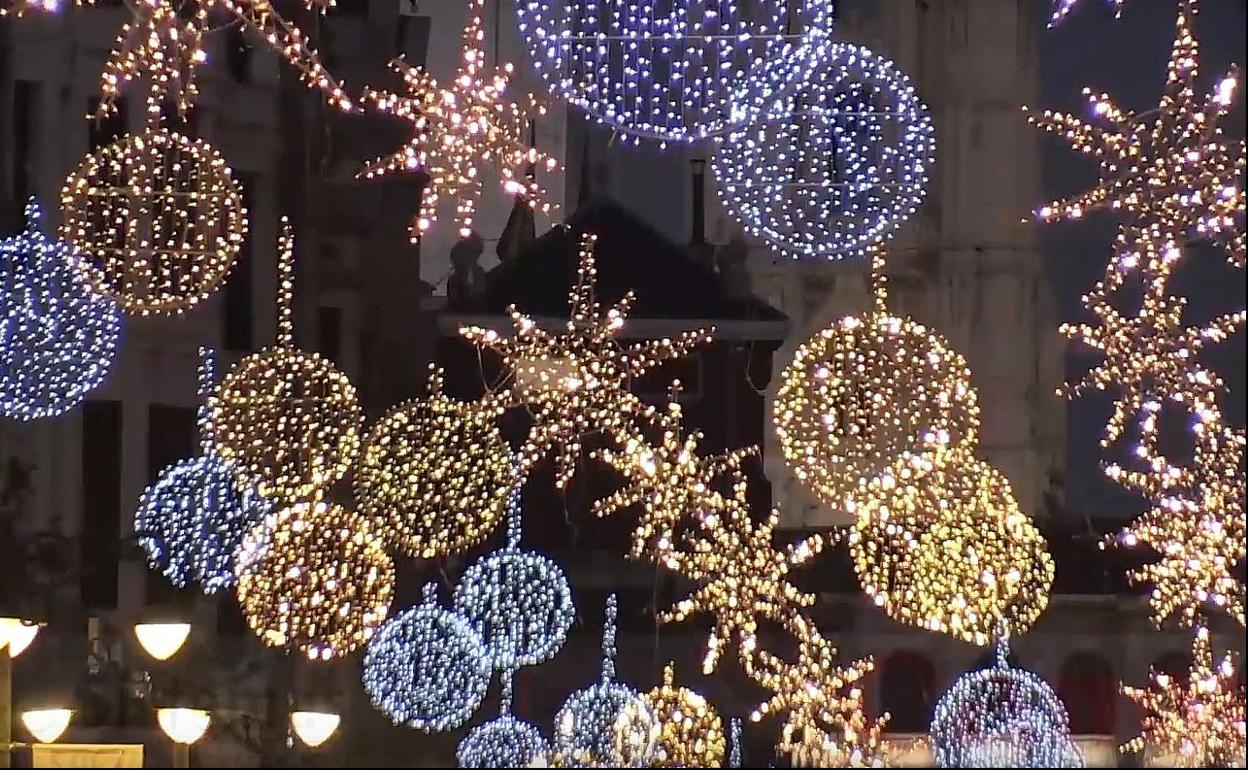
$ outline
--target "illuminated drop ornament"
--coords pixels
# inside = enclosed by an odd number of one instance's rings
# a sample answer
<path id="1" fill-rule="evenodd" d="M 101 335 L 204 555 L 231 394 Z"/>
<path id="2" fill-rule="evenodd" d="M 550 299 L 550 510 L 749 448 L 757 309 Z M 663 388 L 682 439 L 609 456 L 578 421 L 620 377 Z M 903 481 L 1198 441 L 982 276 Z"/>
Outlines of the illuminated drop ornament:
<path id="1" fill-rule="evenodd" d="M 816 10 L 803 44 L 768 68 L 757 82 L 745 80 L 738 90 L 739 111 L 760 116 L 720 141 L 711 162 L 722 204 L 750 233 L 790 257 L 834 259 L 861 256 L 890 237 L 915 211 L 925 196 L 928 172 L 936 149 L 931 118 L 908 78 L 890 62 L 865 48 L 831 40 L 831 2 Z"/>
<path id="2" fill-rule="evenodd" d="M 236 557 L 238 602 L 248 626 L 268 646 L 300 651 L 313 661 L 345 656 L 369 640 L 385 620 L 394 594 L 395 568 L 382 540 L 361 516 L 336 505 L 320 501 L 296 503 L 268 516 L 245 537 Z"/>
<path id="3" fill-rule="evenodd" d="M 33 198 L 25 205 L 26 230 L 15 236 L 0 240 L 0 416 L 25 421 L 60 415 L 80 404 L 87 394 L 105 382 L 115 360 L 122 321 L 116 302 L 94 294 L 82 277 L 79 264 L 83 258 L 63 242 L 50 239 L 40 229 L 41 211 Z"/>
<path id="4" fill-rule="evenodd" d="M 653 759 L 655 746 L 661 726 L 643 696 L 632 688 L 615 680 L 617 599 L 613 593 L 607 600 L 602 645 L 603 655 L 601 680 L 592 686 L 572 693 L 555 717 L 554 752 L 564 767 L 647 767 Z"/>
<path id="5" fill-rule="evenodd" d="M 450 199 L 455 205 L 455 221 L 463 238 L 473 233 L 475 212 L 483 192 L 483 168 L 496 165 L 504 193 L 525 199 L 530 207 L 547 214 L 553 207 L 548 192 L 536 181 L 536 169 L 551 172 L 558 168 L 557 160 L 528 145 L 532 120 L 546 109 L 530 97 L 527 107 L 503 101 L 514 69 L 509 63 L 487 75 L 482 18 L 485 0 L 468 0 L 469 24 L 464 28 L 460 63 L 455 78 L 449 86 L 440 85 L 423 67 L 411 67 L 401 57 L 390 64 L 404 79 L 405 96 L 367 88 L 363 98 L 379 111 L 411 122 L 415 136 L 398 151 L 368 163 L 357 176 L 371 179 L 395 173 L 422 171 L 429 177 L 423 191 L 419 210 L 408 231 L 414 243 L 438 218 L 440 201 Z"/>
<path id="6" fill-rule="evenodd" d="M 319 355 L 294 347 L 292 318 L 294 240 L 289 223 L 284 217 L 278 247 L 277 344 L 239 360 L 209 399 L 209 425 L 214 447 L 240 480 L 256 489 L 264 497 L 286 502 L 315 497 L 348 472 L 359 450 L 362 415 L 355 387 L 345 374 Z"/>
<path id="7" fill-rule="evenodd" d="M 678 0 L 660 4 L 637 2 L 603 4 L 593 0 L 522 0 L 516 4 L 517 26 L 526 43 L 529 62 L 551 92 L 588 113 L 593 119 L 639 141 L 642 137 L 663 142 L 693 142 L 716 135 L 744 119 L 734 107 L 735 87 L 743 80 L 753 78 L 774 58 L 788 49 L 792 36 L 786 33 L 788 14 L 780 11 L 784 3 L 746 3 L 733 0 Z"/>
<path id="8" fill-rule="evenodd" d="M 520 550 L 521 524 L 521 479 L 516 477 L 508 504 L 507 542 L 505 547 L 479 560 L 465 571 L 455 591 L 453 606 L 456 612 L 470 623 L 481 638 L 485 655 L 496 670 L 511 671 L 521 666 L 536 665 L 553 657 L 562 647 L 574 618 L 574 609 L 568 579 L 556 563 L 538 554 Z"/>
<path id="9" fill-rule="evenodd" d="M 245 535 L 269 513 L 269 504 L 253 490 L 240 484 L 226 465 L 214 452 L 210 442 L 203 440 L 200 456 L 180 461 L 164 469 L 154 483 L 144 491 L 135 515 L 134 530 L 138 543 L 145 553 L 148 564 L 180 589 L 197 582 L 203 592 L 210 595 L 236 584 L 235 553 Z M 214 356 L 210 348 L 200 348 L 199 389 L 201 396 L 207 396 L 214 386 Z M 205 410 L 201 410 L 201 420 L 206 419 Z"/>
<path id="10" fill-rule="evenodd" d="M 465 723 L 479 707 L 485 696 L 491 676 L 491 664 L 482 654 L 484 643 L 469 623 L 457 614 L 438 606 L 436 584 L 424 586 L 422 604 L 396 615 L 384 624 L 368 645 L 363 664 L 363 686 L 373 705 L 397 725 L 404 725 L 430 733 L 453 729 Z"/>
<path id="11" fill-rule="evenodd" d="M 948 768 L 1084 768 L 1084 758 L 1071 740 L 1066 710 L 1050 686 L 1031 672 L 1008 666 L 1008 634 L 1002 634 L 996 645 L 996 660 L 990 667 L 963 674 L 941 698 L 936 706 L 931 735 L 937 767 Z"/>
<path id="12" fill-rule="evenodd" d="M 723 766 L 726 747 L 722 721 L 718 714 L 702 695 L 687 688 L 674 687 L 674 665 L 670 663 L 664 668 L 662 685 L 651 690 L 644 696 L 661 729 L 651 767 L 662 768 L 711 768 Z"/>
<path id="13" fill-rule="evenodd" d="M 521 768 L 543 766 L 550 766 L 550 746 L 537 727 L 517 718 L 511 714 L 513 680 L 514 670 L 504 671 L 502 679 L 503 690 L 501 699 L 500 716 L 474 728 L 466 735 L 457 748 L 456 758 L 460 768 Z"/>
<path id="14" fill-rule="evenodd" d="M 84 255 L 85 274 L 96 292 L 115 298 L 125 312 L 138 315 L 181 313 L 198 305 L 223 283 L 247 234 L 247 217 L 240 188 L 219 152 L 205 142 L 159 128 L 139 134 L 128 134 L 88 155 L 76 171 L 70 174 L 61 190 L 61 237 Z"/>
<path id="15" fill-rule="evenodd" d="M 442 371 L 434 369 L 430 375 L 427 398 L 396 406 L 386 413 L 369 433 L 354 473 L 354 493 L 362 511 L 377 523 L 394 549 L 413 558 L 430 559 L 459 553 L 480 543 L 494 530 L 503 513 L 513 485 L 512 454 L 496 423 L 503 408 L 488 396 L 476 404 L 457 401 L 442 394 Z"/>

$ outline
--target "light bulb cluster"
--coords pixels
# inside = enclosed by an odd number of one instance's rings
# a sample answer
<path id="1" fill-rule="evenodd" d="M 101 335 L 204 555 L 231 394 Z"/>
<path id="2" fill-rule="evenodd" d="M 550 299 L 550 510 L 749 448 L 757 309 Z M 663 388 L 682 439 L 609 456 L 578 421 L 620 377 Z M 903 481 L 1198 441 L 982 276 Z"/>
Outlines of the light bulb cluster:
<path id="1" fill-rule="evenodd" d="M 238 361 L 213 393 L 208 408 L 211 436 L 216 453 L 227 462 L 240 481 L 256 489 L 262 496 L 285 502 L 314 498 L 346 473 L 353 463 L 359 448 L 362 417 L 356 389 L 347 376 L 321 356 L 294 348 L 292 320 L 294 239 L 288 222 L 283 218 L 279 249 L 277 345 L 252 354 Z"/>
<path id="2" fill-rule="evenodd" d="M 843 666 L 836 666 L 836 650 L 805 617 L 798 619 L 794 629 L 798 642 L 797 660 L 793 663 L 760 649 L 754 636 L 743 637 L 741 659 L 746 675 L 773 695 L 752 712 L 750 718 L 754 723 L 777 714 L 785 714 L 776 753 L 787 755 L 794 767 L 880 767 L 889 750 L 882 737 L 888 714 L 873 720 L 866 716 L 861 680 L 874 669 L 872 658 L 864 658 Z"/>
<path id="3" fill-rule="evenodd" d="M 510 711 L 511 707 L 514 670 L 506 670 L 503 676 L 500 716 L 472 729 L 459 744 L 456 751 L 457 762 L 461 768 L 522 768 L 542 766 L 550 766 L 551 752 L 550 745 L 537 727 L 513 716 Z"/>
<path id="4" fill-rule="evenodd" d="M 1122 221 L 1105 279 L 1083 300 L 1096 322 L 1063 326 L 1063 332 L 1104 359 L 1065 393 L 1075 397 L 1091 389 L 1113 392 L 1116 401 L 1104 438 L 1106 447 L 1129 437 L 1128 461 L 1106 466 L 1108 478 L 1149 498 L 1153 508 L 1116 538 L 1121 545 L 1146 545 L 1159 559 L 1133 572 L 1134 581 L 1152 584 L 1151 603 L 1156 623 L 1175 617 L 1188 626 L 1201 623 L 1207 612 L 1221 610 L 1244 622 L 1242 565 L 1245 558 L 1244 433 L 1226 428 L 1219 403 L 1226 385 L 1197 359 L 1204 350 L 1242 331 L 1246 316 L 1242 309 L 1193 326 L 1186 322 L 1187 301 L 1172 290 L 1172 276 L 1194 242 L 1211 242 L 1226 251 L 1232 264 L 1242 268 L 1245 262 L 1245 144 L 1228 141 L 1221 124 L 1232 108 L 1239 85 L 1239 71 L 1231 69 L 1206 97 L 1197 96 L 1199 42 L 1195 34 L 1196 0 L 1181 0 L 1163 93 L 1157 109 L 1141 115 L 1123 111 L 1106 95 L 1084 91 L 1094 117 L 1090 122 L 1065 113 L 1047 112 L 1032 119 L 1041 129 L 1062 135 L 1076 150 L 1099 161 L 1100 181 L 1089 191 L 1044 205 L 1035 213 L 1042 220 L 1077 219 L 1096 209 L 1111 209 Z M 1186 414 L 1187 437 L 1163 429 L 1165 412 L 1177 410 Z M 1161 446 L 1180 446 L 1185 441 L 1196 448 L 1190 460 L 1176 461 L 1162 453 Z"/>
<path id="5" fill-rule="evenodd" d="M 482 640 L 484 654 L 495 669 L 509 671 L 522 666 L 535 665 L 552 658 L 562 647 L 575 616 L 570 587 L 564 572 L 553 561 L 537 553 L 522 551 L 519 546 L 521 534 L 521 492 L 517 478 L 507 505 L 508 530 L 506 547 L 480 559 L 466 570 L 456 588 L 453 605 L 456 611 L 470 623 Z"/>
<path id="6" fill-rule="evenodd" d="M 836 259 L 863 255 L 893 234 L 915 211 L 925 196 L 928 169 L 933 161 L 935 143 L 931 118 L 908 78 L 889 61 L 860 46 L 831 40 L 831 4 L 815 13 L 802 44 L 787 52 L 757 77 L 742 82 L 737 91 L 738 112 L 758 116 L 722 140 L 711 162 L 721 200 L 729 212 L 753 235 L 790 257 Z"/>
<path id="7" fill-rule="evenodd" d="M 1040 532 L 1019 507 L 1004 475 L 966 450 L 944 450 L 924 453 L 903 453 L 888 470 L 865 484 L 860 503 L 854 506 L 856 518 L 849 540 L 854 567 L 865 593 L 892 617 L 906 624 L 950 635 L 983 647 L 991 642 L 1002 617 L 1014 633 L 1030 627 L 1047 606 L 1055 566 Z"/>
<path id="8" fill-rule="evenodd" d="M 525 39 L 531 65 L 548 88 L 595 119 L 639 143 L 643 137 L 664 142 L 692 142 L 712 136 L 740 122 L 734 103 L 735 89 L 742 80 L 756 77 L 776 56 L 791 47 L 786 28 L 789 15 L 779 3 L 752 4 L 726 0 L 679 0 L 659 5 L 631 0 L 522 0 L 516 5 L 518 29 Z"/>
<path id="9" fill-rule="evenodd" d="M 382 540 L 363 517 L 334 504 L 319 501 L 295 503 L 267 516 L 246 535 L 236 555 L 238 602 L 248 626 L 268 646 L 300 651 L 313 661 L 345 656 L 369 640 L 386 618 L 395 589 L 395 568 Z"/>
<path id="10" fill-rule="evenodd" d="M 432 369 L 426 398 L 397 406 L 388 411 L 369 432 L 353 474 L 354 494 L 362 511 L 376 522 L 393 548 L 406 556 L 429 559 L 460 553 L 483 541 L 497 527 L 514 484 L 511 451 L 495 423 L 504 409 L 490 398 L 468 404 L 443 395 L 441 370 Z"/>
<path id="11" fill-rule="evenodd" d="M 464 30 L 459 68 L 449 87 L 440 85 L 427 71 L 396 59 L 391 65 L 404 79 L 405 96 L 367 88 L 363 98 L 379 111 L 411 122 L 415 135 L 398 151 L 368 163 L 359 176 L 370 179 L 394 173 L 420 171 L 428 175 L 420 206 L 409 232 L 414 243 L 438 218 L 440 200 L 451 199 L 455 206 L 455 221 L 463 238 L 473 233 L 476 210 L 483 191 L 483 169 L 491 164 L 497 167 L 505 193 L 526 199 L 530 207 L 547 214 L 553 206 L 546 191 L 537 180 L 536 170 L 554 171 L 558 161 L 532 147 L 528 139 L 532 119 L 545 113 L 545 108 L 531 98 L 526 106 L 504 100 L 513 69 L 511 63 L 487 73 L 482 17 L 485 0 L 469 0 L 468 9 L 469 22 Z"/>
<path id="12" fill-rule="evenodd" d="M 943 768 L 1059 768 L 1084 767 L 1084 759 L 1070 737 L 1067 713 L 1061 701 L 1049 685 L 1033 673 L 1008 665 L 1008 637 L 1004 635 L 997 641 L 995 662 L 988 667 L 962 674 L 938 701 L 930 733 L 937 765 Z"/>
<path id="13" fill-rule="evenodd" d="M 1245 760 L 1245 699 L 1243 685 L 1237 682 L 1235 658 L 1229 652 L 1221 663 L 1215 665 L 1208 628 L 1201 626 L 1196 629 L 1193 645 L 1193 665 L 1185 677 L 1154 671 L 1148 688 L 1123 687 L 1123 693 L 1146 711 L 1140 735 L 1123 745 L 1124 752 L 1152 754 L 1153 766 L 1194 768 L 1203 767 L 1243 767 Z"/>
<path id="14" fill-rule="evenodd" d="M 1052 12 L 1050 22 L 1050 26 L 1054 26 L 1064 20 L 1075 8 L 1079 4 L 1080 0 L 1051 0 Z M 1117 16 L 1120 16 L 1125 5 L 1126 0 L 1104 0 L 1105 4 L 1111 7 Z"/>
<path id="15" fill-rule="evenodd" d="M 66 181 L 61 192 L 62 225 L 60 233 L 83 257 L 84 271 L 96 292 L 115 298 L 126 312 L 139 315 L 180 313 L 199 304 L 221 285 L 233 264 L 247 233 L 247 217 L 240 188 L 219 152 L 205 142 L 162 129 L 153 129 L 140 134 L 128 134 L 88 155 Z"/>
<path id="16" fill-rule="evenodd" d="M 483 641 L 468 621 L 459 615 L 438 605 L 436 585 L 428 583 L 423 590 L 424 598 L 421 604 L 396 615 L 384 623 L 368 645 L 364 659 L 362 678 L 364 689 L 373 704 L 396 724 L 402 724 L 427 732 L 440 732 L 456 728 L 468 720 L 482 703 L 492 674 L 489 661 L 483 654 Z"/>
<path id="17" fill-rule="evenodd" d="M 662 684 L 650 690 L 643 696 L 661 727 L 651 766 L 658 768 L 714 768 L 723 766 L 726 746 L 722 720 L 712 705 L 700 694 L 687 688 L 674 686 L 674 664 L 670 663 L 664 668 Z"/>
<path id="18" fill-rule="evenodd" d="M 593 252 L 596 236 L 586 235 L 581 240 L 577 281 L 569 294 L 570 319 L 561 333 L 543 329 L 535 320 L 513 308 L 509 310 L 516 331 L 510 337 L 482 327 L 461 327 L 460 334 L 477 346 L 495 351 L 509 370 L 514 384 L 533 383 L 532 387 L 512 387 L 508 396 L 530 406 L 534 423 L 520 454 L 522 474 L 552 450 L 556 451 L 556 485 L 562 489 L 572 478 L 585 434 L 615 435 L 646 409 L 628 390 L 628 383 L 661 362 L 684 355 L 698 343 L 710 341 L 713 330 L 686 331 L 676 337 L 622 345 L 617 340 L 634 299 L 631 292 L 603 314 L 594 295 L 596 275 Z"/>
<path id="19" fill-rule="evenodd" d="M 95 294 L 80 273 L 84 257 L 64 242 L 49 238 L 40 230 L 41 210 L 33 198 L 25 205 L 25 231 L 0 241 L 0 415 L 24 421 L 60 415 L 80 404 L 88 393 L 104 383 L 115 360 L 122 321 L 116 302 Z"/>

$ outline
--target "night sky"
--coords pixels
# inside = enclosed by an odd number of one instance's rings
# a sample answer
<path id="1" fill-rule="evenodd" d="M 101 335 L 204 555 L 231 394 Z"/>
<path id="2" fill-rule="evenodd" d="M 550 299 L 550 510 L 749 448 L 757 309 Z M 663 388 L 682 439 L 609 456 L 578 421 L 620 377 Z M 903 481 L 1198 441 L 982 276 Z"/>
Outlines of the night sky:
<path id="1" fill-rule="evenodd" d="M 1039 39 L 1042 81 L 1040 107 L 1086 112 L 1080 97 L 1084 86 L 1109 93 L 1125 109 L 1148 110 L 1157 106 L 1173 37 L 1177 3 L 1173 0 L 1129 0 L 1122 18 L 1117 21 L 1102 0 L 1083 0 L 1080 7 L 1058 28 L 1044 32 Z M 1088 320 L 1079 300 L 1103 274 L 1115 228 L 1110 215 L 1093 215 L 1083 222 L 1045 226 L 1046 255 L 1062 320 Z M 1107 398 L 1087 398 L 1070 406 L 1068 506 L 1076 515 L 1121 515 L 1138 511 L 1142 505 L 1103 481 L 1097 464 L 1103 455 L 1097 441 L 1109 410 Z M 1245 280 L 1242 272 L 1229 269 L 1219 252 L 1195 250 L 1177 276 L 1174 286 L 1188 297 L 1191 323 L 1245 306 Z M 1201 94 L 1233 64 L 1245 64 L 1245 0 L 1203 0 L 1196 25 L 1201 47 Z M 1058 197 L 1082 190 L 1095 180 L 1095 164 L 1070 150 L 1061 141 L 1045 139 L 1045 197 Z M 1230 423 L 1244 424 L 1245 340 L 1242 333 L 1204 360 L 1227 380 L 1230 392 L 1223 405 Z M 1235 138 L 1244 136 L 1244 91 L 1242 77 L 1235 111 L 1228 117 L 1224 127 Z M 1074 352 L 1070 360 L 1069 375 L 1079 376 L 1094 359 Z M 1048 1 L 1035 0 L 1036 24 L 1042 30 L 1048 13 Z"/>

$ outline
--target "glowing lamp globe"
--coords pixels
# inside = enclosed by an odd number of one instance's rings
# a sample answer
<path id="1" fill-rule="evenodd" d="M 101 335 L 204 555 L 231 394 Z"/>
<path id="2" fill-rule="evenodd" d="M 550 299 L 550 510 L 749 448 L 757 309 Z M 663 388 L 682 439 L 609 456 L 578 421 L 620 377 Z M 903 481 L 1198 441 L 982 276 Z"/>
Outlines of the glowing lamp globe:
<path id="1" fill-rule="evenodd" d="M 332 736 L 339 726 L 341 719 L 340 715 L 336 713 L 304 711 L 294 711 L 290 718 L 292 728 L 301 741 L 310 748 L 316 748 L 323 744 Z"/>
<path id="2" fill-rule="evenodd" d="M 186 623 L 148 623 L 134 625 L 135 634 L 145 651 L 156 660 L 163 661 L 167 660 L 179 651 L 188 637 L 191 630 L 191 625 Z"/>
<path id="3" fill-rule="evenodd" d="M 158 723 L 165 734 L 176 743 L 188 746 L 195 743 L 206 733 L 211 721 L 209 712 L 205 710 L 184 708 L 162 708 L 157 710 Z"/>
<path id="4" fill-rule="evenodd" d="M 53 743 L 60 737 L 68 726 L 73 714 L 73 710 L 61 708 L 51 708 L 25 711 L 21 715 L 21 721 L 37 742 L 44 743 Z"/>
<path id="5" fill-rule="evenodd" d="M 39 625 L 14 617 L 2 617 L 0 621 L 0 648 L 8 646 L 10 658 L 16 658 L 33 642 L 39 631 Z"/>

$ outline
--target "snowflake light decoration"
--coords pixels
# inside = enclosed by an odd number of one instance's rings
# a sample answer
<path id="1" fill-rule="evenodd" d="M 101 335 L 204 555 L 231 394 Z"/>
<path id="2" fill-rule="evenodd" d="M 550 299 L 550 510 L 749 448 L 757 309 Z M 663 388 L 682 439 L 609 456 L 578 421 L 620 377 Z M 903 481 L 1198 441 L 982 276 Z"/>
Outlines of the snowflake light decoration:
<path id="1" fill-rule="evenodd" d="M 422 171 L 429 176 L 417 214 L 409 231 L 413 243 L 437 220 L 440 200 L 451 199 L 455 205 L 455 222 L 464 238 L 473 232 L 475 212 L 483 191 L 482 169 L 489 164 L 497 165 L 505 193 L 526 198 L 530 207 L 546 213 L 553 207 L 533 171 L 537 166 L 549 172 L 558 168 L 557 160 L 528 145 L 529 122 L 546 110 L 531 98 L 526 108 L 504 99 L 513 71 L 511 63 L 487 75 L 482 16 L 485 0 L 470 0 L 468 7 L 469 22 L 464 31 L 459 70 L 449 87 L 442 86 L 426 71 L 396 59 L 391 65 L 403 78 L 406 95 L 368 89 L 363 98 L 378 110 L 413 123 L 414 137 L 396 152 L 368 163 L 359 176 L 370 179 L 398 172 Z"/>
<path id="2" fill-rule="evenodd" d="M 0 241 L 0 415 L 25 421 L 60 415 L 80 404 L 87 394 L 105 382 L 115 360 L 122 321 L 116 302 L 94 293 L 81 274 L 82 257 L 64 242 L 48 238 L 40 229 L 41 211 L 33 197 L 25 206 L 25 232 Z"/>
<path id="3" fill-rule="evenodd" d="M 700 694 L 692 690 L 674 685 L 674 665 L 670 663 L 664 668 L 662 684 L 647 692 L 644 697 L 661 727 L 651 767 L 662 768 L 713 768 L 722 766 L 726 749 L 722 720 L 711 704 Z"/>
<path id="4" fill-rule="evenodd" d="M 468 720 L 481 704 L 490 681 L 491 666 L 482 654 L 483 642 L 469 623 L 457 614 L 437 606 L 436 585 L 428 584 L 423 588 L 423 604 L 397 614 L 384 624 L 368 645 L 363 664 L 363 686 L 372 703 L 393 722 L 431 733 L 454 729 Z"/>
<path id="5" fill-rule="evenodd" d="M 508 670 L 503 674 L 500 716 L 472 729 L 459 744 L 456 751 L 457 762 L 461 768 L 522 768 L 542 766 L 550 766 L 551 747 L 537 727 L 513 716 L 511 712 L 514 671 Z"/>
<path id="6" fill-rule="evenodd" d="M 551 450 L 557 450 L 557 487 L 562 489 L 572 477 L 585 433 L 598 432 L 612 437 L 634 416 L 645 411 L 640 401 L 628 392 L 628 383 L 662 361 L 683 356 L 699 342 L 709 342 L 714 329 L 682 332 L 677 338 L 621 345 L 616 339 L 624 326 L 634 295 L 630 292 L 603 315 L 594 295 L 596 276 L 593 253 L 595 236 L 585 235 L 580 243 L 578 279 L 569 296 L 570 318 L 563 332 L 550 332 L 512 306 L 510 313 L 516 332 L 509 338 L 494 330 L 477 327 L 460 328 L 461 335 L 478 346 L 495 351 L 511 372 L 513 383 L 520 379 L 535 385 L 526 388 L 512 387 L 512 396 L 532 406 L 534 424 L 520 454 L 523 473 Z"/>

